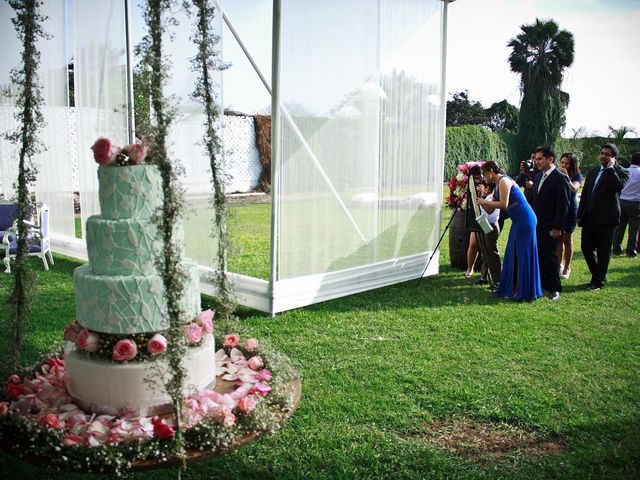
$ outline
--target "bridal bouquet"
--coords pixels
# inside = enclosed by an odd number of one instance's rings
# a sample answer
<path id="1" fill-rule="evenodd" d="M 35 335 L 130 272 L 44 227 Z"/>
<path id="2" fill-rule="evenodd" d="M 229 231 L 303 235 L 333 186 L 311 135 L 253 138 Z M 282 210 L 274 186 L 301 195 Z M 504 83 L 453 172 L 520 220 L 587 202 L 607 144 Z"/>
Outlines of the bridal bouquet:
<path id="1" fill-rule="evenodd" d="M 451 178 L 448 183 L 449 193 L 445 200 L 446 205 L 451 209 L 462 208 L 466 207 L 466 201 L 465 192 L 467 187 L 469 172 L 472 167 L 477 166 L 482 166 L 485 162 L 467 162 L 458 166 L 456 175 Z"/>

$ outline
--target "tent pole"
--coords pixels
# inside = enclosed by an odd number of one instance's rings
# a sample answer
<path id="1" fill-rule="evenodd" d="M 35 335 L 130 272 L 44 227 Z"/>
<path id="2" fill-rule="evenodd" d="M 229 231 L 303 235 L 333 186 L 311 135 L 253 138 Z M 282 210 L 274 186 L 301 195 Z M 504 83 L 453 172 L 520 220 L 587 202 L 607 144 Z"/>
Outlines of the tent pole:
<path id="1" fill-rule="evenodd" d="M 126 56 L 127 91 L 127 112 L 128 134 L 128 140 L 131 145 L 135 142 L 135 117 L 134 100 L 133 77 L 133 49 L 131 39 L 131 17 L 130 0 L 124 0 L 125 26 Z"/>

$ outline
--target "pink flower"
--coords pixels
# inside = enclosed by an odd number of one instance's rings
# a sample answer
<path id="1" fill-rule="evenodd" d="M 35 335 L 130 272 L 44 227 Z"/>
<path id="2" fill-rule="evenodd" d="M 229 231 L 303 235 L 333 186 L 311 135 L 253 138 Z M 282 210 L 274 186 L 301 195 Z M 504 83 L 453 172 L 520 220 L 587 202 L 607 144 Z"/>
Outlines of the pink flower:
<path id="1" fill-rule="evenodd" d="M 230 408 L 226 407 L 222 407 L 222 416 L 223 414 L 222 424 L 226 427 L 231 427 L 235 424 L 236 420 L 236 416 L 232 413 Z"/>
<path id="2" fill-rule="evenodd" d="M 254 356 L 249 359 L 247 364 L 249 368 L 253 370 L 257 370 L 263 367 L 264 365 L 262 358 L 259 356 Z"/>
<path id="3" fill-rule="evenodd" d="M 7 386 L 6 390 L 6 394 L 11 398 L 15 400 L 20 396 L 24 394 L 26 392 L 25 391 L 24 387 L 15 383 L 9 383 Z"/>
<path id="4" fill-rule="evenodd" d="M 0 417 L 4 417 L 8 414 L 9 408 L 9 403 L 7 402 L 0 402 Z"/>
<path id="5" fill-rule="evenodd" d="M 80 349 L 85 350 L 90 352 L 94 352 L 98 350 L 100 345 L 100 338 L 98 334 L 94 332 L 92 332 L 85 328 L 81 328 L 83 329 L 78 333 L 76 340 L 76 346 Z"/>
<path id="6" fill-rule="evenodd" d="M 200 325 L 205 333 L 212 333 L 214 328 L 213 325 L 213 319 L 216 311 L 209 309 L 205 311 L 200 313 L 199 313 L 196 319 L 197 324 Z"/>
<path id="7" fill-rule="evenodd" d="M 153 424 L 153 431 L 156 436 L 160 439 L 166 440 L 174 438 L 176 433 L 174 428 L 168 425 L 158 418 L 155 418 L 152 420 Z"/>
<path id="8" fill-rule="evenodd" d="M 113 348 L 112 353 L 112 358 L 117 361 L 127 361 L 131 360 L 136 357 L 137 353 L 137 348 L 136 344 L 133 340 L 129 339 L 124 339 L 117 342 Z"/>
<path id="9" fill-rule="evenodd" d="M 21 383 L 21 379 L 18 375 L 14 374 L 8 378 L 7 383 L 8 384 L 10 383 L 17 384 Z"/>
<path id="10" fill-rule="evenodd" d="M 102 137 L 97 139 L 93 146 L 91 148 L 94 154 L 94 158 L 97 163 L 101 165 L 105 165 L 109 163 L 110 159 L 118 153 L 119 153 L 119 148 L 111 144 L 111 140 Z"/>
<path id="11" fill-rule="evenodd" d="M 261 383 L 257 383 L 249 390 L 248 395 L 252 395 L 254 394 L 265 397 L 271 390 L 271 387 L 265 384 Z"/>
<path id="12" fill-rule="evenodd" d="M 65 364 L 63 360 L 58 357 L 52 357 L 47 360 L 47 365 L 52 368 L 57 367 L 58 369 L 63 368 L 64 368 Z"/>
<path id="13" fill-rule="evenodd" d="M 224 335 L 224 342 L 223 346 L 226 347 L 230 347 L 232 348 L 237 346 L 240 340 L 240 339 L 239 335 L 235 334 Z"/>
<path id="14" fill-rule="evenodd" d="M 63 439 L 62 441 L 64 445 L 69 446 L 76 446 L 81 444 L 82 443 L 82 439 L 80 436 L 72 434 L 67 434 Z"/>
<path id="15" fill-rule="evenodd" d="M 147 346 L 148 351 L 153 355 L 157 355 L 164 352 L 167 347 L 167 340 L 164 336 L 159 333 L 157 333 L 148 341 Z"/>
<path id="16" fill-rule="evenodd" d="M 269 370 L 265 369 L 263 369 L 256 373 L 256 374 L 255 378 L 259 381 L 267 381 L 271 380 L 272 376 L 272 374 Z"/>
<path id="17" fill-rule="evenodd" d="M 238 408 L 242 413 L 246 414 L 252 411 L 256 406 L 257 402 L 255 398 L 247 396 L 242 398 L 238 401 Z"/>
<path id="18" fill-rule="evenodd" d="M 56 415 L 52 413 L 50 413 L 40 418 L 40 422 L 41 424 L 57 430 L 61 428 L 62 426 L 60 421 Z"/>
<path id="19" fill-rule="evenodd" d="M 193 345 L 198 343 L 202 340 L 203 332 L 203 328 L 199 326 L 199 325 L 195 323 L 190 323 L 192 324 L 187 325 L 185 331 L 185 335 L 188 343 Z"/>
<path id="20" fill-rule="evenodd" d="M 135 143 L 130 145 L 123 148 L 123 152 L 127 154 L 132 164 L 141 164 L 148 154 L 149 148 L 140 143 Z"/>
<path id="21" fill-rule="evenodd" d="M 64 340 L 75 343 L 78 335 L 82 329 L 82 326 L 76 322 L 69 324 L 65 327 L 64 334 Z"/>
<path id="22" fill-rule="evenodd" d="M 249 338 L 251 339 L 246 340 L 244 345 L 247 350 L 253 350 L 257 349 L 259 345 L 259 341 L 258 340 L 254 338 Z"/>

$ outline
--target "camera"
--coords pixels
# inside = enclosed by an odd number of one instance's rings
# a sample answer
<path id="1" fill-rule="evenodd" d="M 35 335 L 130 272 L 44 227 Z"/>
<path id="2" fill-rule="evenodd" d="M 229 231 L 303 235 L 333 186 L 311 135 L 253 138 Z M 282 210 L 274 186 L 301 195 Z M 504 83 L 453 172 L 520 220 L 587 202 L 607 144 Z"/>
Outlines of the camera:
<path id="1" fill-rule="evenodd" d="M 523 161 L 520 163 L 524 165 L 527 172 L 528 173 L 532 172 L 534 171 L 534 167 L 533 162 L 531 159 L 528 159 Z"/>

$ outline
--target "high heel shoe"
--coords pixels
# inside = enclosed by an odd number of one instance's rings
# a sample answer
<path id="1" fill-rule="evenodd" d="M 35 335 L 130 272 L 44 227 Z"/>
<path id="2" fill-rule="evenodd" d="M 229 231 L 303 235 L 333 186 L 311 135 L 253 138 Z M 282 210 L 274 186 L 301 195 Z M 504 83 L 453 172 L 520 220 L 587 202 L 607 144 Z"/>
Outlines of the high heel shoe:
<path id="1" fill-rule="evenodd" d="M 467 278 L 471 278 L 473 275 L 473 271 L 469 272 L 470 271 L 466 271 L 464 274 L 465 277 Z"/>
<path id="2" fill-rule="evenodd" d="M 563 271 L 563 272 L 560 276 L 561 279 L 568 279 L 570 275 L 572 269 L 568 268 Z"/>

